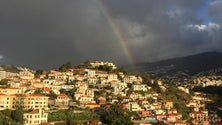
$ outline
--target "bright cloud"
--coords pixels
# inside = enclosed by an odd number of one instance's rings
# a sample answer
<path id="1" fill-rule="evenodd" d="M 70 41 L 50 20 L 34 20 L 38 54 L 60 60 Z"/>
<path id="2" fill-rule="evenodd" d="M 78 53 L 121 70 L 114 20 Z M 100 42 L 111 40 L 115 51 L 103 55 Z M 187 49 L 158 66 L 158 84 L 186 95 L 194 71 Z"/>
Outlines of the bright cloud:
<path id="1" fill-rule="evenodd" d="M 192 24 L 187 26 L 189 28 L 194 29 L 200 31 L 205 31 L 212 32 L 221 28 L 222 27 L 218 24 L 210 22 L 211 23 L 209 23 L 206 25 L 200 24 L 202 25 L 197 24 L 193 25 Z"/>
<path id="2" fill-rule="evenodd" d="M 3 55 L 0 55 L 0 59 L 3 59 Z"/>

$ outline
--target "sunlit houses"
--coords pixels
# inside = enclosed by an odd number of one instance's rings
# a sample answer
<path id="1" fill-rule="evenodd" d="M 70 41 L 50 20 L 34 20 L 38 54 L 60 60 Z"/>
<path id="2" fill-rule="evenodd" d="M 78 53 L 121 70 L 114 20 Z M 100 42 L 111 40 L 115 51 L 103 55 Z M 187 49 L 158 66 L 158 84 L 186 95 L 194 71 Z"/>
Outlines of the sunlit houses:
<path id="1" fill-rule="evenodd" d="M 48 113 L 45 113 L 44 110 L 43 111 L 40 107 L 39 109 L 34 109 L 30 112 L 26 113 L 23 114 L 24 124 L 25 125 L 38 125 L 42 123 L 46 123 L 48 120 L 47 121 Z"/>

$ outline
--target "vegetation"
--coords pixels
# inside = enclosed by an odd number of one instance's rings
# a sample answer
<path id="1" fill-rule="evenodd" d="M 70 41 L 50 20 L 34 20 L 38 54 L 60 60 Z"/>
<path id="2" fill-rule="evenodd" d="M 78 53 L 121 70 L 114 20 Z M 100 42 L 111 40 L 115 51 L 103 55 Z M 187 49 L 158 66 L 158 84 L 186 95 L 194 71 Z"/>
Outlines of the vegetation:
<path id="1" fill-rule="evenodd" d="M 77 122 L 83 122 L 93 120 L 99 120 L 99 116 L 94 113 L 90 112 L 91 111 L 86 111 L 79 113 L 73 113 L 72 111 L 68 110 L 60 110 L 56 112 L 49 113 L 48 118 L 48 120 L 49 122 L 54 121 L 65 121 L 66 123 L 72 125 L 70 124 L 75 124 Z"/>
<path id="2" fill-rule="evenodd" d="M 42 89 L 39 89 L 35 90 L 34 94 L 43 94 L 43 90 Z"/>
<path id="3" fill-rule="evenodd" d="M 53 99 L 57 98 L 57 96 L 54 92 L 54 91 L 51 90 L 47 96 L 49 96 L 49 99 Z"/>
<path id="4" fill-rule="evenodd" d="M 158 121 L 160 122 L 153 123 L 152 125 L 165 125 L 165 123 L 161 121 L 162 122 Z"/>
<path id="5" fill-rule="evenodd" d="M 76 68 L 87 68 L 91 69 L 92 67 L 92 65 L 91 65 L 89 60 L 86 61 L 77 66 L 73 66 Z"/>
<path id="6" fill-rule="evenodd" d="M 121 106 L 117 105 L 112 105 L 109 110 L 108 110 L 106 114 L 103 115 L 101 119 L 103 123 L 107 124 L 108 125 L 132 125 L 130 112 L 127 110 L 122 108 Z"/>
<path id="7" fill-rule="evenodd" d="M 155 80 L 153 84 L 150 84 L 151 88 L 158 93 L 163 93 L 162 89 L 161 89 L 156 80 Z"/>
<path id="8" fill-rule="evenodd" d="M 0 85 L 7 85 L 8 84 L 8 80 L 7 79 L 3 79 L 0 81 Z"/>
<path id="9" fill-rule="evenodd" d="M 0 125 L 22 125 L 23 121 L 23 111 L 21 110 L 14 110 L 14 111 L 7 109 L 0 111 Z"/>
<path id="10" fill-rule="evenodd" d="M 77 90 L 75 86 L 74 88 L 69 90 L 69 91 L 64 90 L 66 89 L 60 89 L 60 93 L 63 93 L 67 95 L 68 96 L 73 98 L 74 96 L 74 94 Z"/>
<path id="11" fill-rule="evenodd" d="M 220 110 L 220 108 L 222 104 L 222 95 L 221 90 L 222 92 L 222 87 L 220 86 L 208 86 L 206 87 L 195 87 L 193 90 L 193 91 L 207 93 L 208 98 L 214 100 L 213 102 L 208 102 L 206 106 L 207 108 L 208 109 L 212 111 L 216 111 L 219 116 L 222 116 L 222 110 Z"/>
<path id="12" fill-rule="evenodd" d="M 221 94 L 222 88 L 221 86 L 208 86 L 206 87 L 195 87 L 193 90 L 193 91 L 206 93 L 211 94 L 215 94 L 221 97 L 222 97 L 222 92 Z"/>
<path id="13" fill-rule="evenodd" d="M 167 91 L 162 95 L 166 95 L 165 96 L 164 98 L 168 100 L 170 100 L 174 102 L 174 106 L 177 110 L 180 114 L 181 113 L 184 119 L 188 119 L 189 117 L 190 108 L 186 107 L 186 102 L 190 100 L 191 99 L 190 95 L 184 92 L 177 89 L 176 88 L 176 87 L 171 84 L 170 83 L 167 90 L 169 91 Z"/>
<path id="14" fill-rule="evenodd" d="M 44 71 L 42 69 L 38 69 L 35 73 L 35 78 L 40 78 L 40 75 L 42 75 Z"/>
<path id="15" fill-rule="evenodd" d="M 71 62 L 65 62 L 67 63 L 63 64 L 59 67 L 59 71 L 64 72 L 72 67 Z"/>

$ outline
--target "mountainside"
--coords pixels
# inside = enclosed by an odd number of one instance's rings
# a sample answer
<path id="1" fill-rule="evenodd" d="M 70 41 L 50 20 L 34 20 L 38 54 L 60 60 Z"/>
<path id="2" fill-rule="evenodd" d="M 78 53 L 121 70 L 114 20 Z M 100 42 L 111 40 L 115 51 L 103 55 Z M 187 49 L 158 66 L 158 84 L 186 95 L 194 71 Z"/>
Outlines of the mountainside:
<path id="1" fill-rule="evenodd" d="M 3 70 L 8 72 L 19 73 L 20 70 L 15 66 L 11 65 L 3 65 L 5 66 L 0 66 L 0 70 Z"/>
<path id="2" fill-rule="evenodd" d="M 151 63 L 139 63 L 135 65 L 135 70 L 141 72 L 146 72 L 150 74 L 155 77 L 158 77 L 175 74 L 192 76 L 193 75 L 210 70 L 220 68 L 222 67 L 222 53 L 218 52 L 205 52 L 207 53 L 203 53 L 195 55 L 183 57 L 179 57 L 177 58 L 160 61 Z M 129 69 L 129 70 L 133 71 L 130 69 Z"/>

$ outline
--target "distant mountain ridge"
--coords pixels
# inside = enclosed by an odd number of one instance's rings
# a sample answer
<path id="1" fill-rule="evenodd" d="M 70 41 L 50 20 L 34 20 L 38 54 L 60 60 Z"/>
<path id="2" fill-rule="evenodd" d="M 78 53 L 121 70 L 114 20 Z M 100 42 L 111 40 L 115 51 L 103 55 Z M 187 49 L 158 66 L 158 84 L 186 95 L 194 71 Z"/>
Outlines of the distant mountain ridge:
<path id="1" fill-rule="evenodd" d="M 149 73 L 154 76 L 158 77 L 161 76 L 174 74 L 179 72 L 184 73 L 190 75 L 194 75 L 199 73 L 202 72 L 222 67 L 222 53 L 220 52 L 205 52 L 207 53 L 203 53 L 190 56 L 181 57 L 165 60 L 156 62 L 148 63 L 138 63 L 133 67 L 135 67 L 134 71 L 145 72 Z M 132 71 L 132 69 L 128 68 L 128 69 Z"/>

